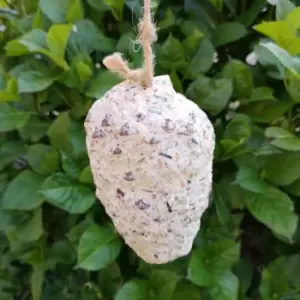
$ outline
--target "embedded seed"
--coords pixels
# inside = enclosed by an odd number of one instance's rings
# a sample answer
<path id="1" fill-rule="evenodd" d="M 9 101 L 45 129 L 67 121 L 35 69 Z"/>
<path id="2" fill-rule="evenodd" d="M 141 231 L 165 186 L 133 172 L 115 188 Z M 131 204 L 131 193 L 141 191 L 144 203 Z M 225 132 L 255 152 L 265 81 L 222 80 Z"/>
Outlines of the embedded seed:
<path id="1" fill-rule="evenodd" d="M 143 210 L 150 208 L 150 206 L 147 202 L 146 204 L 143 199 L 141 199 L 139 200 L 134 204 L 140 209 Z"/>
<path id="2" fill-rule="evenodd" d="M 92 134 L 92 138 L 103 138 L 107 135 L 105 133 L 102 129 L 98 128 L 95 128 Z"/>
<path id="3" fill-rule="evenodd" d="M 135 180 L 134 176 L 133 176 L 132 172 L 126 172 L 124 176 L 124 179 L 127 181 L 131 181 Z"/>
<path id="4" fill-rule="evenodd" d="M 113 124 L 112 120 L 112 116 L 109 114 L 107 114 L 102 121 L 102 126 L 104 127 L 111 126 Z"/>
<path id="5" fill-rule="evenodd" d="M 129 126 L 127 122 L 121 127 L 119 134 L 121 135 L 119 136 L 128 136 L 129 134 Z"/>
<path id="6" fill-rule="evenodd" d="M 167 118 L 166 120 L 165 118 L 164 125 L 162 127 L 164 131 L 168 132 L 172 132 L 175 128 L 175 124 L 171 119 Z"/>

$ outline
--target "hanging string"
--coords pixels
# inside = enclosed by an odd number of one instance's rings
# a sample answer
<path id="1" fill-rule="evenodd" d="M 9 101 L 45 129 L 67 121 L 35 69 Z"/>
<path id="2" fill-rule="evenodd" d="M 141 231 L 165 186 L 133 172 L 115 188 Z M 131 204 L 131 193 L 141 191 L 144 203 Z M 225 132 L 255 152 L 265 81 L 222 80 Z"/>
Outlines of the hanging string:
<path id="1" fill-rule="evenodd" d="M 144 17 L 140 22 L 138 27 L 139 31 L 139 35 L 138 42 L 143 46 L 144 63 L 143 68 L 133 70 L 129 68 L 128 62 L 124 59 L 120 53 L 115 53 L 106 57 L 103 61 L 103 64 L 111 71 L 116 73 L 127 80 L 131 80 L 139 82 L 142 86 L 146 88 L 151 87 L 153 79 L 154 73 L 154 55 L 152 50 L 152 46 L 153 42 L 155 42 L 157 38 L 155 25 L 153 23 L 151 17 L 151 0 L 144 0 Z"/>

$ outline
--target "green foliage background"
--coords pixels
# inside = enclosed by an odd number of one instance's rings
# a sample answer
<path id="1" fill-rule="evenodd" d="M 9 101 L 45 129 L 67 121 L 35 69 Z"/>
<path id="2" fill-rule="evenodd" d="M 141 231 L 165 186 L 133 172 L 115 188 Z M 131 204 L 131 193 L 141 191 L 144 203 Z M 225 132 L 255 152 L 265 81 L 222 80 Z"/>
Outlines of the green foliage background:
<path id="1" fill-rule="evenodd" d="M 50 299 L 183 300 L 236 300 L 240 299 L 271 300 L 300 300 L 300 232 L 298 221 L 300 210 L 300 14 L 300 1 L 279 0 L 276 7 L 263 0 L 153 0 L 153 9 L 158 28 L 159 39 L 155 47 L 156 58 L 156 74 L 169 74 L 177 91 L 185 94 L 207 112 L 214 124 L 217 138 L 214 166 L 214 181 L 210 207 L 205 214 L 191 254 L 166 265 L 149 265 L 137 257 L 124 243 L 115 231 L 100 202 L 95 199 L 94 188 L 85 147 L 84 119 L 92 103 L 120 80 L 105 70 L 101 62 L 106 55 L 116 51 L 123 52 L 133 68 L 141 65 L 141 51 L 131 43 L 136 39 L 136 26 L 141 13 L 141 0 L 0 0 L 0 289 L 0 300 L 21 299 L 46 300 Z"/>

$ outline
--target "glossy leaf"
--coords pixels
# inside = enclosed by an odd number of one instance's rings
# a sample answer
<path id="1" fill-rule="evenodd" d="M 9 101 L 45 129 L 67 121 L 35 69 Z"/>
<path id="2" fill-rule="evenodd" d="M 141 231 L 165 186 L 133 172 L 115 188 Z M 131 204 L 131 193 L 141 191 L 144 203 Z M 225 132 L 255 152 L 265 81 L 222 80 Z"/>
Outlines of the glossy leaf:
<path id="1" fill-rule="evenodd" d="M 97 225 L 93 225 L 85 231 L 82 236 L 79 243 L 78 252 L 78 267 L 88 270 L 93 271 L 102 269 L 108 266 L 112 262 L 116 259 L 119 254 L 121 247 L 121 243 L 116 234 L 111 228 L 105 227 L 100 227 Z M 94 242 L 97 241 L 97 243 Z"/>
<path id="2" fill-rule="evenodd" d="M 2 204 L 5 209 L 18 210 L 30 210 L 34 209 L 42 204 L 43 198 L 38 192 L 42 185 L 44 180 L 44 178 L 30 171 L 25 170 L 21 173 L 11 181 L 6 190 L 3 196 L 2 200 Z"/>
<path id="3" fill-rule="evenodd" d="M 237 22 L 227 22 L 229 23 L 224 23 L 220 25 L 216 28 L 215 32 L 212 38 L 213 44 L 217 47 L 231 43 L 236 41 L 240 39 L 246 35 L 247 33 L 246 29 L 241 23 Z"/>
<path id="4" fill-rule="evenodd" d="M 95 198 L 93 190 L 89 187 L 81 184 L 72 180 L 66 174 L 58 173 L 54 175 L 47 178 L 44 183 L 40 191 L 41 195 L 51 204 L 62 209 L 75 214 L 84 213 L 94 204 Z"/>
<path id="5" fill-rule="evenodd" d="M 227 270 L 238 260 L 239 254 L 239 245 L 232 241 L 228 240 L 224 240 L 213 243 L 202 249 L 195 250 L 192 255 L 188 270 L 188 278 L 195 284 L 199 286 L 209 286 L 216 283 L 218 281 L 218 277 L 224 273 Z"/>
<path id="6" fill-rule="evenodd" d="M 228 102 L 233 92 L 232 81 L 228 79 L 224 78 L 216 80 L 211 79 L 203 76 L 199 76 L 198 78 L 189 85 L 187 92 L 187 96 L 199 105 L 199 107 L 203 109 L 208 111 L 214 115 L 216 115 L 224 109 Z"/>
<path id="7" fill-rule="evenodd" d="M 22 127 L 28 122 L 30 117 L 30 113 L 24 111 L 18 110 L 7 104 L 0 104 L 0 132 L 5 132 L 10 131 L 21 128 Z"/>
<path id="8" fill-rule="evenodd" d="M 276 232 L 292 240 L 292 237 L 295 232 L 298 222 L 298 218 L 294 211 L 293 204 L 291 200 L 287 195 L 280 191 L 275 189 L 273 189 L 267 192 L 269 193 L 255 194 L 250 194 L 246 197 L 245 202 L 249 210 L 255 217 L 257 219 Z"/>
<path id="9" fill-rule="evenodd" d="M 282 152 L 284 153 L 267 156 L 264 163 L 264 173 L 266 178 L 273 184 L 282 186 L 290 184 L 299 178 L 300 178 L 299 168 L 300 166 L 300 152 Z"/>
<path id="10" fill-rule="evenodd" d="M 115 298 L 115 300 L 130 300 L 128 299 L 135 300 L 149 300 L 151 299 L 149 295 L 149 289 L 146 282 L 140 280 L 137 280 L 133 281 L 129 281 L 120 289 Z"/>

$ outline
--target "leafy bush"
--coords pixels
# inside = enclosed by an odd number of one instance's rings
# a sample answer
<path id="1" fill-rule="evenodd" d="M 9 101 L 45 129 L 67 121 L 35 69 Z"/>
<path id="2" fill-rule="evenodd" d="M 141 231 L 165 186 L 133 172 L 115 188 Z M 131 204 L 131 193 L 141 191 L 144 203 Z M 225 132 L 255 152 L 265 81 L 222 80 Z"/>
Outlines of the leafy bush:
<path id="1" fill-rule="evenodd" d="M 120 80 L 105 69 L 101 62 L 104 56 L 115 51 L 123 52 L 134 68 L 141 64 L 141 51 L 131 43 L 136 39 L 136 25 L 141 13 L 141 0 L 0 0 L 0 38 L 1 43 L 0 102 L 0 299 L 57 299 L 175 300 L 300 299 L 300 230 L 298 224 L 300 209 L 300 64 L 299 56 L 300 52 L 300 1 L 279 0 L 277 6 L 270 0 L 226 0 L 153 0 L 153 9 L 159 30 L 159 40 L 155 46 L 156 60 L 156 74 L 169 74 L 177 91 L 185 94 L 208 113 L 215 127 L 217 142 L 214 165 L 214 181 L 210 207 L 205 214 L 191 254 L 166 265 L 149 265 L 137 257 L 123 242 L 115 231 L 100 202 L 95 200 L 94 189 L 85 146 L 84 119 L 92 103 Z"/>

